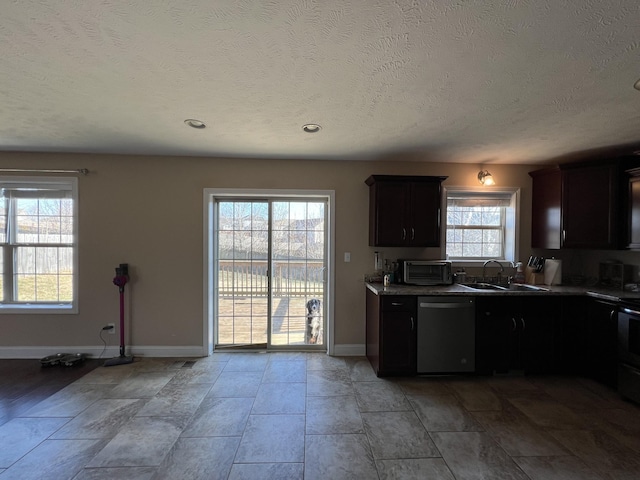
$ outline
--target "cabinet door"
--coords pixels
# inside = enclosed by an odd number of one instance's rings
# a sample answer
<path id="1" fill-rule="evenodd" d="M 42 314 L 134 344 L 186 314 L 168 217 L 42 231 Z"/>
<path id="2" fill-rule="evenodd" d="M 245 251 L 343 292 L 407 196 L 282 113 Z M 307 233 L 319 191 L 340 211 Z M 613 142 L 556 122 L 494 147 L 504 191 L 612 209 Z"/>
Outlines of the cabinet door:
<path id="1" fill-rule="evenodd" d="M 522 353 L 522 367 L 525 373 L 552 373 L 559 369 L 557 357 L 558 339 L 556 333 L 557 320 L 561 311 L 561 303 L 559 298 L 537 297 L 522 297 L 520 308 L 519 323 Z"/>
<path id="2" fill-rule="evenodd" d="M 556 355 L 558 364 L 557 372 L 575 375 L 587 375 L 587 370 L 586 362 L 590 355 L 588 350 L 587 335 L 587 325 L 585 320 L 587 317 L 587 312 L 590 308 L 590 300 L 586 299 L 582 296 L 563 296 L 561 299 L 561 313 L 556 325 L 556 332 L 557 344 Z"/>
<path id="3" fill-rule="evenodd" d="M 561 241 L 561 174 L 559 169 L 546 169 L 529 173 L 532 178 L 532 205 L 531 228 L 531 248 L 559 249 Z"/>
<path id="4" fill-rule="evenodd" d="M 410 190 L 405 182 L 389 181 L 376 182 L 370 191 L 370 226 L 369 245 L 374 246 L 404 246 L 407 238 L 406 209 L 410 202 Z"/>
<path id="5" fill-rule="evenodd" d="M 617 383 L 617 306 L 612 303 L 590 299 L 587 314 L 587 368 L 587 374 L 593 379 L 610 386 L 615 387 Z"/>
<path id="6" fill-rule="evenodd" d="M 441 182 L 448 177 L 421 176 L 372 175 L 364 182 L 370 187 L 369 226 L 369 245 L 387 247 L 431 247 L 440 245 L 440 222 Z"/>
<path id="7" fill-rule="evenodd" d="M 527 373 L 550 373 L 556 370 L 556 351 L 557 339 L 555 333 L 556 320 L 560 312 L 560 300 L 539 297 L 513 296 L 511 297 L 478 298 L 477 320 L 483 324 L 480 339 L 485 358 L 481 359 L 481 371 L 492 371 L 496 373 L 522 372 Z"/>
<path id="8" fill-rule="evenodd" d="M 629 241 L 629 249 L 640 249 L 640 176 L 632 176 L 629 181 Z"/>
<path id="9" fill-rule="evenodd" d="M 562 171 L 562 246 L 569 248 L 615 248 L 617 240 L 617 206 L 616 197 L 618 188 L 616 184 L 617 180 L 615 165 L 609 164 L 569 168 Z"/>
<path id="10" fill-rule="evenodd" d="M 495 333 L 496 312 L 491 303 L 484 297 L 476 297 L 476 357 L 475 361 L 476 369 L 476 373 L 488 375 L 493 374 L 495 367 L 495 363 L 494 359 L 497 343 Z"/>
<path id="11" fill-rule="evenodd" d="M 411 186 L 410 204 L 406 210 L 409 216 L 407 238 L 409 246 L 434 247 L 440 245 L 440 218 L 441 188 L 439 182 L 413 182 Z"/>
<path id="12" fill-rule="evenodd" d="M 416 297 L 391 297 L 384 296 L 382 304 L 380 346 L 380 373 L 387 374 L 402 374 L 411 375 L 416 373 L 417 366 L 416 351 Z"/>
<path id="13" fill-rule="evenodd" d="M 378 375 L 380 364 L 380 318 L 381 314 L 380 307 L 381 302 L 380 297 L 367 288 L 366 291 L 366 355 L 370 362 L 374 370 Z"/>
<path id="14" fill-rule="evenodd" d="M 512 370 L 521 370 L 520 347 L 520 334 L 516 317 L 518 312 L 518 301 L 512 297 L 478 297 L 476 310 L 477 314 L 477 323 L 482 324 L 477 339 L 482 341 L 477 350 L 476 362 L 479 372 L 507 373 Z"/>
<path id="15" fill-rule="evenodd" d="M 525 365 L 523 355 L 524 332 L 522 326 L 522 316 L 518 299 L 509 299 L 496 326 L 497 330 L 497 336 L 501 335 L 504 339 L 505 345 L 501 348 L 502 354 L 496 366 L 496 371 L 501 373 L 514 372 L 521 372 L 525 371 Z"/>

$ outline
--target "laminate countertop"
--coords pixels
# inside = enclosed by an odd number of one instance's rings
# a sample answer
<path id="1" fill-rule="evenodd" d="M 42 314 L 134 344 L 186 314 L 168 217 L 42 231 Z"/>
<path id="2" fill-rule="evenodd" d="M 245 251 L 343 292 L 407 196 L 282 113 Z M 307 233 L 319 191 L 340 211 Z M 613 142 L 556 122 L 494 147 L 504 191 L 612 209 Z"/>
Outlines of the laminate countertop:
<path id="1" fill-rule="evenodd" d="M 377 295 L 434 296 L 506 296 L 526 296 L 578 296 L 582 295 L 613 302 L 617 302 L 623 299 L 640 299 L 640 292 L 631 292 L 599 286 L 535 285 L 541 290 L 492 290 L 476 289 L 459 284 L 432 286 L 423 286 L 396 284 L 384 287 L 382 283 L 374 283 L 366 282 L 366 287 Z"/>

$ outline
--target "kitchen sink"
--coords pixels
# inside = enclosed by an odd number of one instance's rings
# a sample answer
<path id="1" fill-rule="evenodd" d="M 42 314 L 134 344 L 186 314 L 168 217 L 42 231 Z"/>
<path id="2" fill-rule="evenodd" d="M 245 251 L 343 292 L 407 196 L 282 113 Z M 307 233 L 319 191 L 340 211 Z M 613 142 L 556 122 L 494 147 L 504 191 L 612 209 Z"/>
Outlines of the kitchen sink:
<path id="1" fill-rule="evenodd" d="M 516 284 L 512 283 L 509 288 L 510 290 L 521 291 L 543 291 L 541 292 L 549 291 L 549 289 L 532 285 L 526 284 Z"/>
<path id="2" fill-rule="evenodd" d="M 461 283 L 462 286 L 472 289 L 477 290 L 512 291 L 539 291 L 541 292 L 550 291 L 546 288 L 545 288 L 527 284 L 518 284 L 512 283 L 508 286 L 489 283 L 479 282 L 473 283 Z"/>
<path id="3" fill-rule="evenodd" d="M 478 283 L 465 283 L 459 284 L 472 289 L 481 290 L 493 290 L 504 291 L 509 289 L 505 286 L 488 283 L 476 282 Z"/>

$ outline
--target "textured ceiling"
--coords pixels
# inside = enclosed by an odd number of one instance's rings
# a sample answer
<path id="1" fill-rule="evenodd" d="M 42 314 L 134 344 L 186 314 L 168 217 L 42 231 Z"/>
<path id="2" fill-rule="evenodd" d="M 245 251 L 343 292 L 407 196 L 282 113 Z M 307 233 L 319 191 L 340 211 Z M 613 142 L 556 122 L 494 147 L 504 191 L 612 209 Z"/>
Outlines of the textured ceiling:
<path id="1" fill-rule="evenodd" d="M 536 163 L 573 152 L 615 145 L 640 144 L 640 92 L 632 87 L 640 76 L 640 2 L 636 0 L 395 0 L 128 0 L 3 0 L 0 9 L 0 150 L 277 158 L 352 159 L 402 158 L 414 160 L 477 163 Z M 206 121 L 207 129 L 195 130 L 182 123 L 187 117 Z M 320 133 L 308 134 L 300 129 L 305 122 L 323 125 Z"/>

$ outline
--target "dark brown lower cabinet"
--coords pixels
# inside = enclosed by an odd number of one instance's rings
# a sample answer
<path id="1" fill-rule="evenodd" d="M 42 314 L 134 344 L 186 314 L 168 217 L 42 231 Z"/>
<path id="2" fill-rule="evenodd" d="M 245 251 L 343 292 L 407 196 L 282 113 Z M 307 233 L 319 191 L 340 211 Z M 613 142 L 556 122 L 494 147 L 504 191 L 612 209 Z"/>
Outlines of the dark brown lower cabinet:
<path id="1" fill-rule="evenodd" d="M 366 298 L 366 354 L 377 376 L 406 375 L 415 375 L 417 370 L 416 340 L 417 310 L 417 297 L 413 296 L 377 295 L 367 289 Z"/>
<path id="2" fill-rule="evenodd" d="M 536 374 L 559 374 L 583 375 L 615 388 L 617 381 L 617 307 L 615 303 L 584 296 L 530 295 L 489 295 L 476 297 L 476 373 L 481 375 Z M 367 289 L 366 298 L 366 354 L 377 376 L 412 375 L 417 374 L 417 296 L 378 295 Z"/>
<path id="3" fill-rule="evenodd" d="M 592 299 L 581 295 L 562 296 L 562 310 L 557 329 L 557 333 L 559 338 L 558 373 L 574 375 L 589 376 L 590 368 L 588 364 L 589 360 L 589 323 L 587 319 L 591 305 Z"/>
<path id="4" fill-rule="evenodd" d="M 520 373 L 531 374 L 556 372 L 558 359 L 559 338 L 556 333 L 556 326 L 561 310 L 560 297 L 526 296 L 513 296 L 491 297 L 477 297 L 477 354 L 476 361 L 478 374 L 507 374 Z"/>
<path id="5" fill-rule="evenodd" d="M 617 315 L 618 309 L 617 304 L 601 300 L 587 299 L 588 306 L 586 315 L 587 341 L 584 364 L 586 368 L 586 375 L 601 383 L 615 388 L 617 384 L 618 361 L 617 350 Z"/>
<path id="6" fill-rule="evenodd" d="M 599 382 L 614 388 L 617 384 L 617 370 L 618 366 L 617 345 L 617 314 L 618 308 L 615 302 L 582 296 L 567 296 L 562 298 L 561 333 L 561 357 L 559 363 L 559 372 L 589 377 Z"/>

